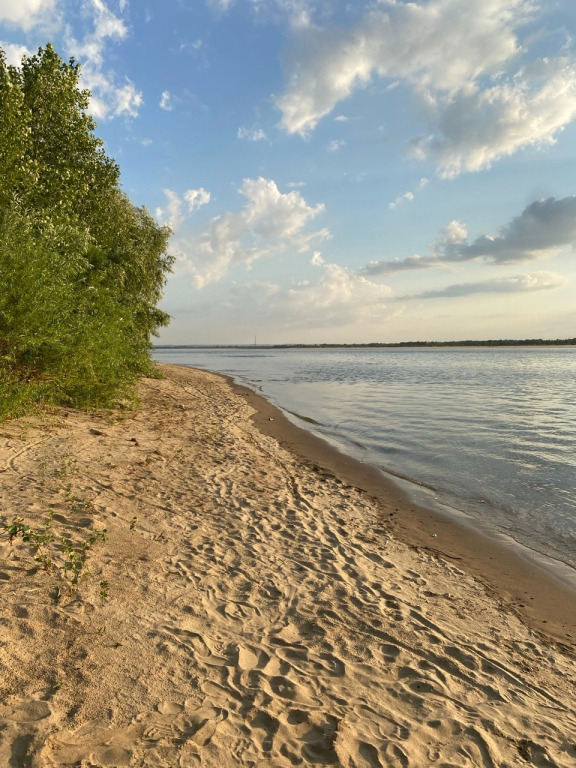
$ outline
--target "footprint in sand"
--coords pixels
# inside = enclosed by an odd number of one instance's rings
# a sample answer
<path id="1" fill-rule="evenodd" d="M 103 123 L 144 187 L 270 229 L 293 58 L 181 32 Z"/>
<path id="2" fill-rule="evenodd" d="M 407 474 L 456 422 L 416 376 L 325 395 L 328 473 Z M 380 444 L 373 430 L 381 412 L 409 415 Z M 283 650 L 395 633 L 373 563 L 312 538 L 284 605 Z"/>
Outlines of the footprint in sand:
<path id="1" fill-rule="evenodd" d="M 261 656 L 266 656 L 265 662 L 270 658 L 266 655 L 252 650 L 245 646 L 239 645 L 237 648 L 237 666 L 244 671 L 248 671 L 261 666 L 260 662 Z"/>

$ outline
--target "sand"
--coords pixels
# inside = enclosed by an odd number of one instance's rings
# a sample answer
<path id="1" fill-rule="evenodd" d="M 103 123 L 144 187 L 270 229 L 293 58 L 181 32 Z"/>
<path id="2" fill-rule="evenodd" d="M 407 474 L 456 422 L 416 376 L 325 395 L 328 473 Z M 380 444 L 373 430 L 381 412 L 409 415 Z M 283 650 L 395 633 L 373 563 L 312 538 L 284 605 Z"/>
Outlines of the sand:
<path id="1" fill-rule="evenodd" d="M 0 766 L 188 768 L 192 766 L 269 768 L 314 765 L 372 768 L 383 766 L 574 766 L 576 762 L 576 636 L 568 602 L 566 622 L 553 617 L 550 632 L 540 607 L 525 612 L 511 588 L 498 584 L 497 566 L 482 565 L 482 549 L 475 559 L 442 533 L 441 523 L 414 508 L 391 488 L 367 493 L 354 467 L 344 459 L 287 446 L 298 441 L 293 433 L 271 434 L 281 419 L 244 391 L 234 391 L 221 376 L 165 365 L 166 379 L 142 381 L 140 410 L 97 415 L 68 410 L 0 425 L 0 523 L 11 523 L 18 518 L 39 531 L 52 509 L 54 542 L 38 551 L 54 561 L 45 571 L 28 542 L 0 535 Z M 546 583 L 551 603 L 570 599 L 566 588 L 511 557 L 503 565 L 528 603 L 539 582 Z M 77 590 L 63 577 L 62 535 L 80 553 L 92 530 L 106 530 L 107 541 L 97 540 L 87 551 Z"/>

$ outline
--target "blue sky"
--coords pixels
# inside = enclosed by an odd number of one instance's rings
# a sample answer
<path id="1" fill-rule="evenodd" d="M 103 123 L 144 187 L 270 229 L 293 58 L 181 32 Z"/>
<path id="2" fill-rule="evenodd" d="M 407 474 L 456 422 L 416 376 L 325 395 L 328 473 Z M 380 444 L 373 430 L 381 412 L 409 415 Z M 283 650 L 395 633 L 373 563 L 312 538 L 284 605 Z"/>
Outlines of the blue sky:
<path id="1" fill-rule="evenodd" d="M 163 306 L 174 318 L 160 338 L 165 343 L 234 343 L 357 342 L 541 337 L 552 338 L 576 336 L 576 5 L 570 0 L 357 0 L 101 0 L 0 0 L 0 43 L 12 64 L 47 41 L 82 63 L 84 84 L 94 93 L 91 107 L 109 154 L 120 163 L 124 191 L 174 229 L 170 248 L 178 260 L 167 284 Z"/>

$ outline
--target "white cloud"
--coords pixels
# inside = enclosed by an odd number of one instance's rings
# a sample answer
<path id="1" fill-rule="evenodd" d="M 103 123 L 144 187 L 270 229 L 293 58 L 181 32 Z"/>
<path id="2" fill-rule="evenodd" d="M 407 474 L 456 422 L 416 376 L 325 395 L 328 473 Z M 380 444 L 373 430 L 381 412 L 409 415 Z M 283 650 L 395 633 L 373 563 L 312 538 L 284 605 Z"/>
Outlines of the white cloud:
<path id="1" fill-rule="evenodd" d="M 370 6 L 357 23 L 345 27 L 309 25 L 296 34 L 294 44 L 287 56 L 287 87 L 274 99 L 282 114 L 281 125 L 287 132 L 305 136 L 342 101 L 378 77 L 408 86 L 429 120 L 430 132 L 413 143 L 414 156 L 435 158 L 442 176 L 451 176 L 488 167 L 495 160 L 527 146 L 552 143 L 563 127 L 576 118 L 576 61 L 573 54 L 521 64 L 528 56 L 534 39 L 520 37 L 524 23 L 539 10 L 533 0 L 487 0 L 473 4 L 468 0 L 430 0 L 418 3 L 383 0 Z"/>
<path id="2" fill-rule="evenodd" d="M 315 266 L 319 266 L 324 264 L 325 262 L 320 251 L 315 251 L 310 261 L 311 264 Z"/>
<path id="3" fill-rule="evenodd" d="M 161 99 L 159 103 L 160 108 L 166 111 L 172 111 L 173 107 L 171 100 L 171 95 L 169 91 L 163 91 L 161 95 Z"/>
<path id="4" fill-rule="evenodd" d="M 407 191 L 407 192 L 399 196 L 393 201 L 389 205 L 389 209 L 393 210 L 402 205 L 406 203 L 412 202 L 415 198 L 415 192 Z M 430 181 L 425 177 L 421 177 L 417 185 L 416 190 L 417 192 L 425 188 Z"/>
<path id="5" fill-rule="evenodd" d="M 317 281 L 301 283 L 274 298 L 274 305 L 285 312 L 288 327 L 305 327 L 312 325 L 331 328 L 383 319 L 386 313 L 388 301 L 392 293 L 388 286 L 376 284 L 342 266 L 331 263 L 320 264 L 321 274 Z"/>
<path id="6" fill-rule="evenodd" d="M 111 73 L 107 76 L 91 68 L 85 67 L 82 71 L 82 86 L 90 89 L 92 93 L 90 105 L 90 112 L 96 119 L 110 118 L 122 116 L 137 117 L 140 109 L 144 102 L 142 94 L 129 79 L 125 78 L 124 84 L 119 84 Z"/>
<path id="7" fill-rule="evenodd" d="M 373 283 L 337 264 L 325 262 L 316 256 L 312 261 L 319 270 L 319 278 L 312 281 L 303 281 L 289 288 L 285 288 L 273 283 L 255 282 L 233 287 L 233 302 L 230 309 L 236 315 L 253 314 L 273 325 L 279 325 L 285 329 L 336 328 L 352 325 L 381 322 L 397 312 L 396 306 L 391 311 L 388 307 L 392 293 L 388 286 Z"/>
<path id="8" fill-rule="evenodd" d="M 0 47 L 4 52 L 6 56 L 6 61 L 8 65 L 16 66 L 20 66 L 23 56 L 30 56 L 32 53 L 26 46 L 2 41 L 0 41 Z"/>
<path id="9" fill-rule="evenodd" d="M 336 139 L 331 141 L 328 145 L 327 150 L 329 152 L 338 152 L 346 143 L 346 141 L 342 139 Z"/>
<path id="10" fill-rule="evenodd" d="M 525 262 L 554 255 L 564 248 L 569 247 L 576 251 L 576 195 L 560 199 L 550 198 L 536 201 L 527 206 L 522 213 L 500 229 L 497 235 L 481 235 L 469 244 L 466 226 L 454 220 L 444 228 L 437 239 L 431 246 L 432 256 L 426 257 L 416 255 L 403 259 L 395 259 L 391 261 L 372 261 L 360 272 L 365 275 L 374 276 L 403 271 L 440 267 L 447 264 L 478 260 L 483 260 L 493 264 L 505 264 Z"/>
<path id="11" fill-rule="evenodd" d="M 92 66 L 100 67 L 103 63 L 103 55 L 107 40 L 122 40 L 126 38 L 128 30 L 123 20 L 113 14 L 102 0 L 87 0 L 85 7 L 92 13 L 93 31 L 85 36 L 82 41 L 75 40 L 69 32 L 68 41 L 69 47 L 73 48 L 79 60 L 85 60 Z"/>
<path id="12" fill-rule="evenodd" d="M 49 22 L 54 20 L 54 16 L 57 11 L 58 0 L 3 0 L 0 3 L 0 22 L 7 22 L 23 29 L 28 30 L 36 26 L 44 25 Z"/>
<path id="13" fill-rule="evenodd" d="M 238 130 L 237 136 L 241 139 L 250 141 L 255 142 L 266 139 L 267 137 L 265 133 L 262 129 L 258 128 L 254 129 L 249 129 L 242 125 Z"/>
<path id="14" fill-rule="evenodd" d="M 192 212 L 209 203 L 211 199 L 211 194 L 201 187 L 200 188 L 187 190 L 184 195 L 184 198 L 188 204 L 190 212 Z"/>
<path id="15" fill-rule="evenodd" d="M 156 208 L 155 214 L 157 219 L 163 223 L 171 227 L 172 230 L 176 230 L 184 219 L 182 211 L 182 201 L 176 192 L 170 189 L 164 189 L 163 191 L 166 198 L 165 206 Z"/>
<path id="16" fill-rule="evenodd" d="M 306 182 L 302 181 L 297 181 L 299 182 L 289 182 L 285 185 L 289 188 L 300 188 L 306 186 Z"/>
<path id="17" fill-rule="evenodd" d="M 442 177 L 453 177 L 464 171 L 478 171 L 489 167 L 498 158 L 512 154 L 521 148 L 533 145 L 540 146 L 553 144 L 559 132 L 576 118 L 576 63 L 566 58 L 539 61 L 534 66 L 520 70 L 513 79 L 483 90 L 477 87 L 464 88 L 450 98 L 438 100 L 432 119 L 434 134 L 414 143 L 414 154 L 421 157 L 434 156 L 438 163 Z"/>
<path id="18" fill-rule="evenodd" d="M 162 190 L 167 200 L 165 204 L 156 208 L 155 214 L 158 221 L 169 226 L 170 226 L 174 233 L 180 229 L 186 218 L 186 212 L 183 210 L 184 202 L 187 203 L 187 212 L 192 213 L 211 201 L 211 194 L 203 188 L 199 188 L 186 190 L 182 199 L 175 190 L 167 189 Z"/>
<path id="19" fill-rule="evenodd" d="M 426 291 L 411 297 L 403 297 L 420 299 L 464 297 L 477 294 L 502 293 L 506 294 L 523 293 L 554 289 L 563 285 L 565 281 L 564 277 L 551 272 L 537 272 L 529 274 L 524 274 L 503 278 L 476 282 L 451 285 L 441 289 Z"/>
<path id="20" fill-rule="evenodd" d="M 445 227 L 441 231 L 437 239 L 432 245 L 433 252 L 440 257 L 449 251 L 456 249 L 466 243 L 468 237 L 468 233 L 465 225 L 460 222 L 453 220 Z"/>
<path id="21" fill-rule="evenodd" d="M 339 115 L 335 117 L 334 120 L 338 122 L 346 122 L 350 119 L 349 118 L 343 115 Z"/>
<path id="22" fill-rule="evenodd" d="M 275 100 L 283 113 L 282 126 L 291 133 L 306 133 L 340 101 L 349 97 L 355 90 L 366 86 L 374 75 L 395 79 L 400 77 L 419 89 L 436 91 L 453 92 L 482 74 L 495 73 L 520 50 L 513 26 L 523 18 L 527 4 L 525 0 L 489 0 L 471 5 L 469 0 L 430 0 L 426 3 L 401 3 L 394 0 L 384 0 L 370 8 L 355 26 L 327 28 L 314 27 L 302 31 L 291 57 L 291 74 L 287 90 Z"/>
<path id="23" fill-rule="evenodd" d="M 116 42 L 124 40 L 128 34 L 128 29 L 124 21 L 113 13 L 102 0 L 86 0 L 85 7 L 90 15 L 93 30 L 78 41 L 68 28 L 66 42 L 68 52 L 82 63 L 81 84 L 92 92 L 90 111 L 97 118 L 110 118 L 120 116 L 136 117 L 144 102 L 142 94 L 127 77 L 119 80 L 116 74 L 110 70 L 104 70 L 106 48 L 110 41 Z M 121 4 L 121 12 L 127 4 Z"/>
<path id="24" fill-rule="evenodd" d="M 399 206 L 407 202 L 411 202 L 414 200 L 415 196 L 413 192 L 408 191 L 402 195 L 398 196 L 394 201 L 389 204 L 389 208 L 393 210 Z"/>
<path id="25" fill-rule="evenodd" d="M 325 209 L 322 203 L 311 207 L 296 189 L 287 193 L 280 192 L 274 180 L 261 178 L 245 179 L 239 191 L 246 199 L 246 204 L 240 212 L 228 212 L 214 218 L 203 228 L 179 240 L 175 245 L 178 252 L 178 268 L 192 273 L 195 286 L 200 288 L 223 277 L 232 267 L 241 265 L 248 269 L 258 259 L 270 257 L 287 252 L 305 252 L 311 249 L 314 243 L 328 238 L 330 234 L 327 229 L 308 231 L 306 226 Z"/>

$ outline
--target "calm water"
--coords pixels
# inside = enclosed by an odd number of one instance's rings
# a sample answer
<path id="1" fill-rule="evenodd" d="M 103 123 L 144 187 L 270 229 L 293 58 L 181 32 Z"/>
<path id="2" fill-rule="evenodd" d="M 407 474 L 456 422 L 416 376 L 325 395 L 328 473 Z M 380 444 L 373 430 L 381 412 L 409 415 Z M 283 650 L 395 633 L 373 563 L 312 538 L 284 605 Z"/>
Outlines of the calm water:
<path id="1" fill-rule="evenodd" d="M 389 473 L 416 483 L 407 486 L 418 500 L 448 505 L 536 550 L 576 567 L 576 348 L 445 348 L 435 349 L 327 350 L 219 350 L 215 349 L 155 350 L 155 359 L 224 372 L 262 392 L 271 401 L 290 413 L 313 419 L 318 424 L 298 423 L 321 434 L 342 450 Z"/>

